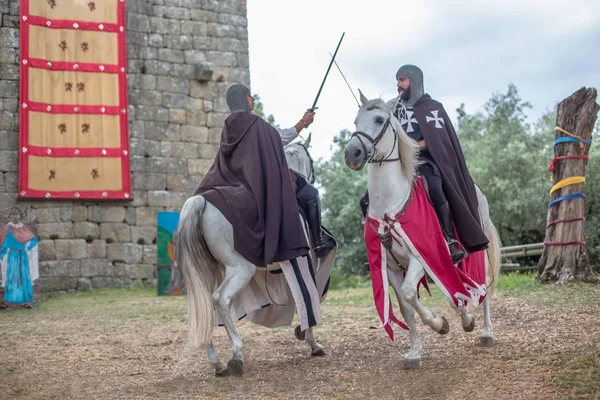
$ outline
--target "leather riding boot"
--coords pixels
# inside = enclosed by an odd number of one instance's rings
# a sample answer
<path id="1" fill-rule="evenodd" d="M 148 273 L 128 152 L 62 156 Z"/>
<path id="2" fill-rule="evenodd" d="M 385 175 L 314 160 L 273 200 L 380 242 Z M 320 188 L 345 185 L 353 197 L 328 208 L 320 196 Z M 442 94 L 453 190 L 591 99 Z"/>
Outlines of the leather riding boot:
<path id="1" fill-rule="evenodd" d="M 468 254 L 460 243 L 456 240 L 456 236 L 449 204 L 447 202 L 437 210 L 438 219 L 439 219 L 443 234 L 449 247 L 452 261 L 455 265 L 468 256 Z"/>
<path id="2" fill-rule="evenodd" d="M 321 213 L 319 197 L 318 197 L 309 201 L 305 202 L 306 215 L 313 243 L 313 248 L 318 258 L 322 258 L 329 252 L 330 246 L 325 241 L 321 232 Z"/>

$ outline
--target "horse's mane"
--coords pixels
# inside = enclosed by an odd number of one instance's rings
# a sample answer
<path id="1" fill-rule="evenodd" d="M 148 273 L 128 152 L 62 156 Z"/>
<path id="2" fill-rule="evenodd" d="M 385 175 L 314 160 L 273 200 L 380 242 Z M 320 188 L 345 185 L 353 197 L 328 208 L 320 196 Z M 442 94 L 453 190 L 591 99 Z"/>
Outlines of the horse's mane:
<path id="1" fill-rule="evenodd" d="M 408 181 L 412 181 L 416 174 L 416 170 L 419 148 L 417 143 L 406 134 L 397 118 L 392 114 L 390 104 L 380 99 L 374 99 L 369 101 L 361 107 L 361 112 L 365 112 L 374 109 L 378 109 L 389 115 L 391 125 L 397 134 L 398 140 L 398 155 L 400 163 L 401 172 Z"/>

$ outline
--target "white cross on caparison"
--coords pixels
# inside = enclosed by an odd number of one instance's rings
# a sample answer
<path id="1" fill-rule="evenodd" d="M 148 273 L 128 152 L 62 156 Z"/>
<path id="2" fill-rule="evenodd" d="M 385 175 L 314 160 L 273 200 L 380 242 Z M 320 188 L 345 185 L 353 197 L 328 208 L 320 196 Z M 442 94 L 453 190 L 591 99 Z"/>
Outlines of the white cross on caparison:
<path id="1" fill-rule="evenodd" d="M 426 121 L 428 122 L 435 121 L 435 128 L 439 128 L 439 129 L 443 128 L 440 122 L 445 124 L 444 119 L 438 116 L 439 110 L 435 110 L 431 112 L 434 117 L 433 118 L 428 116 L 426 116 Z"/>
<path id="2" fill-rule="evenodd" d="M 406 118 L 402 118 L 401 123 L 404 126 L 406 126 L 406 133 L 410 133 L 414 131 L 414 129 L 412 125 L 413 123 L 417 124 L 418 123 L 416 119 L 414 117 L 413 119 L 414 112 L 412 111 L 408 111 L 407 109 L 406 114 Z"/>

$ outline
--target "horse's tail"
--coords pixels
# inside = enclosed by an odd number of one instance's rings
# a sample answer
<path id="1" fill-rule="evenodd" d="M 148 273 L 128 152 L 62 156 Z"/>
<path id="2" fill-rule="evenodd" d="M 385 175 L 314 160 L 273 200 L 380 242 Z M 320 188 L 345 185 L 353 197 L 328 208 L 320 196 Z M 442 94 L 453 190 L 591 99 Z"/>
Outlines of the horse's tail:
<path id="1" fill-rule="evenodd" d="M 487 252 L 488 260 L 489 261 L 487 274 L 490 279 L 489 289 L 491 294 L 493 294 L 500 274 L 501 266 L 501 241 L 497 230 L 492 221 L 488 221 L 485 227 L 485 233 L 489 241 Z"/>
<path id="2" fill-rule="evenodd" d="M 180 220 L 175 235 L 175 255 L 179 267 L 183 273 L 188 301 L 189 344 L 194 347 L 202 346 L 211 343 L 214 325 L 213 316 L 213 303 L 212 294 L 214 287 L 214 273 L 216 261 L 211 254 L 203 237 L 202 228 L 202 216 L 206 203 L 204 197 L 197 195 L 190 198 L 185 202 L 180 215 Z"/>

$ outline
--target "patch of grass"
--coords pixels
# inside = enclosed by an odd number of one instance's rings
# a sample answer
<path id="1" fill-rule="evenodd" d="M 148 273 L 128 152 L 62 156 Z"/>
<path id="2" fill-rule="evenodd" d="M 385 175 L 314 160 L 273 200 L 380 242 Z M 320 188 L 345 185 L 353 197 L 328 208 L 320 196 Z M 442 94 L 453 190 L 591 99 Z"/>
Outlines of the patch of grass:
<path id="1" fill-rule="evenodd" d="M 570 390 L 572 395 L 582 398 L 592 398 L 600 393 L 600 353 L 594 354 L 576 358 L 569 362 L 568 366 L 570 371 L 555 378 L 554 383 L 563 388 Z"/>

